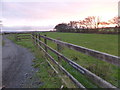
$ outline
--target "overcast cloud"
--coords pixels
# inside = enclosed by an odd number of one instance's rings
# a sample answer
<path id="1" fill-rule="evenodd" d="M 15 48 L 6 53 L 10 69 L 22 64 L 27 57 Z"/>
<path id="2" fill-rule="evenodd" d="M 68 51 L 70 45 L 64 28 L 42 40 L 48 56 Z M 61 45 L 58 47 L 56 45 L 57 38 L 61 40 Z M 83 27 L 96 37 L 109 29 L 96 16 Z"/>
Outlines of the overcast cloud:
<path id="1" fill-rule="evenodd" d="M 33 0 L 35 1 L 31 0 L 2 0 L 2 14 L 3 18 L 2 18 L 4 27 L 5 26 L 42 26 L 54 26 L 59 23 L 66 22 L 68 22 L 72 20 L 78 20 L 83 19 L 88 16 L 99 16 L 104 18 L 106 17 L 110 18 L 117 15 L 118 14 L 117 9 L 117 4 L 119 0 Z"/>

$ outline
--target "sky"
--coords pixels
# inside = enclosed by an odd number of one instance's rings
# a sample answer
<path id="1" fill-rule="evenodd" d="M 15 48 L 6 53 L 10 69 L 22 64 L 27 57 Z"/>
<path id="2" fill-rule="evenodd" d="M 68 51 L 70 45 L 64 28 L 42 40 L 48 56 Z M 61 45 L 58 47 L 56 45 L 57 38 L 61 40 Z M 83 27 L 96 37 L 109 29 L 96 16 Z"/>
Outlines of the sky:
<path id="1" fill-rule="evenodd" d="M 87 17 L 90 16 L 99 16 L 101 20 L 102 21 L 106 21 L 118 15 L 118 1 L 120 0 L 2 0 L 0 3 L 1 10 L 0 11 L 1 13 L 2 11 L 2 18 L 1 16 L 3 26 L 9 26 L 13 27 L 20 26 L 32 26 L 41 27 L 41 29 L 46 27 L 47 28 L 54 28 L 55 26 L 56 25 L 60 23 L 67 23 L 71 21 L 77 21 L 82 20 Z"/>

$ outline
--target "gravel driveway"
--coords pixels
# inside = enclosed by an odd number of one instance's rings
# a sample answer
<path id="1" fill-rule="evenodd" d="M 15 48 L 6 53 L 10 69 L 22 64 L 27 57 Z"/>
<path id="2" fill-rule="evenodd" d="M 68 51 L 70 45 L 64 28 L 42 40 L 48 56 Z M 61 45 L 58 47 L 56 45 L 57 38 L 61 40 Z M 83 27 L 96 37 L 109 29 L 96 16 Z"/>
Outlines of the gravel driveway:
<path id="1" fill-rule="evenodd" d="M 3 36 L 3 41 L 4 39 L 5 44 L 2 49 L 2 82 L 3 80 L 2 84 L 7 88 L 21 88 L 25 81 L 26 81 L 26 77 L 30 76 L 33 72 L 34 74 L 34 69 L 31 65 L 34 63 L 32 61 L 34 58 L 33 54 L 27 50 L 28 49 L 22 47 L 18 45 L 17 45 L 10 40 L 5 37 L 7 36 Z"/>

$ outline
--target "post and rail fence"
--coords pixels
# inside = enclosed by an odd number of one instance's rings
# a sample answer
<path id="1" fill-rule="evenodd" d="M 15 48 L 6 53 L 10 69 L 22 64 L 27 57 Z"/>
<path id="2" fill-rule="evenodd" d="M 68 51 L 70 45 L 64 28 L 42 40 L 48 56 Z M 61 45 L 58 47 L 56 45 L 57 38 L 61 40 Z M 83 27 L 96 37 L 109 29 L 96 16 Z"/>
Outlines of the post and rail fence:
<path id="1" fill-rule="evenodd" d="M 48 50 L 52 51 L 52 52 L 58 56 L 58 60 L 62 59 L 75 69 L 79 72 L 84 75 L 97 85 L 100 87 L 105 88 L 111 88 L 116 89 L 117 87 L 106 81 L 100 77 L 88 70 L 80 65 L 79 65 L 75 62 L 66 57 L 62 54 L 60 52 L 60 47 L 63 46 L 76 51 L 80 52 L 89 56 L 91 56 L 98 59 L 99 60 L 101 60 L 109 63 L 119 67 L 120 65 L 120 60 L 119 60 L 120 58 L 117 56 L 112 55 L 105 53 L 90 49 L 80 46 L 72 44 L 65 42 L 59 40 L 61 39 L 53 39 L 49 37 L 48 37 L 45 35 L 41 35 L 36 33 L 32 33 L 32 35 L 30 35 L 34 42 L 34 44 L 40 48 L 45 53 L 46 57 L 50 59 L 53 63 L 57 65 L 59 69 L 63 71 L 73 82 L 78 88 L 82 88 L 86 89 L 85 86 L 84 86 L 76 79 L 64 68 L 58 63 L 60 62 L 58 62 L 49 54 Z M 57 50 L 54 49 L 49 46 L 48 47 L 48 42 L 47 42 L 48 40 L 52 42 L 57 44 Z M 41 40 L 42 38 L 43 40 L 43 41 Z M 20 38 L 23 39 L 25 38 Z M 29 36 L 28 34 L 27 36 Z"/>
<path id="2" fill-rule="evenodd" d="M 81 73 L 86 76 L 95 83 L 99 86 L 105 88 L 117 88 L 111 84 L 98 76 L 86 69 L 80 65 L 79 65 L 63 55 L 63 53 L 62 55 L 59 51 L 59 46 L 64 46 L 74 50 L 85 54 L 91 56 L 100 60 L 102 60 L 111 64 L 118 66 L 120 66 L 120 60 L 119 60 L 120 58 L 117 56 L 112 55 L 105 53 L 90 49 L 80 46 L 72 44 L 58 40 L 50 38 L 45 35 L 44 36 L 42 35 L 33 33 L 31 36 L 34 41 L 35 45 L 36 45 L 44 51 L 46 56 L 51 60 L 55 63 L 54 64 L 58 65 L 61 70 L 80 88 L 86 88 L 79 82 L 66 70 L 55 60 L 54 59 L 48 52 L 49 49 L 51 51 L 59 57 L 57 58 L 60 58 L 67 62 L 68 64 Z M 52 48 L 49 45 L 48 47 L 47 40 L 51 41 L 57 44 L 58 47 L 57 48 L 58 50 L 56 50 Z M 43 42 L 41 39 L 42 37 L 44 40 Z M 44 48 L 42 46 L 43 44 Z"/>
<path id="3" fill-rule="evenodd" d="M 23 33 L 22 36 L 20 32 L 20 34 L 18 33 L 16 33 L 15 36 L 15 40 L 18 41 L 22 40 L 23 39 L 29 40 L 31 37 L 31 35 L 27 34 L 29 35 L 25 35 L 28 33 Z"/>

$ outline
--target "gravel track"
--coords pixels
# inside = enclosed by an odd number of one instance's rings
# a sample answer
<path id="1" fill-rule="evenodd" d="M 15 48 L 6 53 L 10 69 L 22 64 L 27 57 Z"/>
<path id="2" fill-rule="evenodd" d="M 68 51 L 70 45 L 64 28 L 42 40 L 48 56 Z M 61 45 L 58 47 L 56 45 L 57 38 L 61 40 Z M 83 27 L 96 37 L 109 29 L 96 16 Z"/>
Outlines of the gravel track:
<path id="1" fill-rule="evenodd" d="M 4 39 L 5 44 L 2 49 L 2 79 L 3 83 L 2 81 L 3 86 L 5 86 L 7 88 L 21 88 L 22 86 L 26 82 L 26 78 L 29 76 L 30 78 L 31 76 L 34 72 L 35 70 L 32 66 L 33 62 L 32 61 L 34 58 L 33 54 L 27 49 L 22 47 L 18 45 L 17 45 L 10 40 L 6 38 L 8 36 L 3 36 L 3 41 Z"/>

